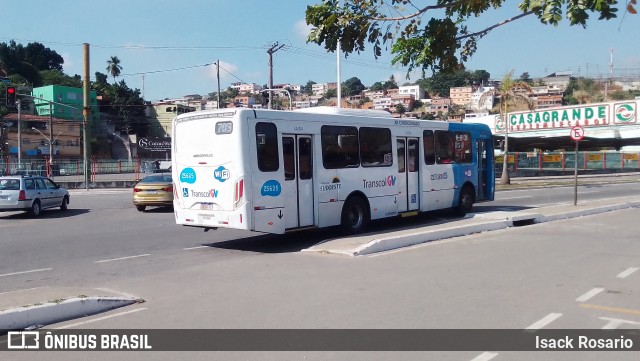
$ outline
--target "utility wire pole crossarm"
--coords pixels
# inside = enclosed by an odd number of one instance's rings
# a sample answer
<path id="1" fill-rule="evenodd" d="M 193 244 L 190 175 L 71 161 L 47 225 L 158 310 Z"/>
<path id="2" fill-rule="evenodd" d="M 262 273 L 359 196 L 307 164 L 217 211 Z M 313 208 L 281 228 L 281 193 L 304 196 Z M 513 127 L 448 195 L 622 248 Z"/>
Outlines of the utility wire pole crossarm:
<path id="1" fill-rule="evenodd" d="M 275 43 L 266 51 L 269 55 L 269 81 L 268 85 L 269 89 L 273 89 L 273 54 L 285 46 L 282 44 Z M 272 109 L 272 94 L 273 93 L 269 92 L 269 102 L 268 109 Z"/>

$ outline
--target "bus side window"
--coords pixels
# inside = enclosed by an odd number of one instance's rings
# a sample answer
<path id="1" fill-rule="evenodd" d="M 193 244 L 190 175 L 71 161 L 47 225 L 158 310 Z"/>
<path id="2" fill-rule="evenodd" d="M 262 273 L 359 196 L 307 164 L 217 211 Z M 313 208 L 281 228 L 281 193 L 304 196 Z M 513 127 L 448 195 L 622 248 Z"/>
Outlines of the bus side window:
<path id="1" fill-rule="evenodd" d="M 295 179 L 295 166 L 294 141 L 293 137 L 282 137 L 283 154 L 284 170 L 285 176 L 285 180 L 291 180 Z"/>
<path id="2" fill-rule="evenodd" d="M 265 172 L 273 172 L 279 170 L 279 159 L 278 148 L 277 129 L 275 124 L 271 123 L 260 122 L 256 124 L 256 143 L 258 166 L 259 170 Z"/>
<path id="3" fill-rule="evenodd" d="M 351 167 L 358 167 L 360 163 L 358 139 L 358 131 L 356 127 L 338 126 L 328 126 L 326 125 L 321 127 L 321 141 L 323 165 L 325 169 L 335 169 Z"/>
<path id="4" fill-rule="evenodd" d="M 471 133 L 467 132 L 455 132 L 455 163 L 471 163 L 472 161 Z"/>
<path id="5" fill-rule="evenodd" d="M 299 179 L 312 179 L 312 155 L 311 138 L 300 138 L 298 146 L 299 151 L 298 151 L 300 159 L 299 160 Z"/>
<path id="6" fill-rule="evenodd" d="M 386 128 L 361 127 L 359 130 L 359 138 L 361 163 L 363 167 L 379 167 L 383 166 L 387 167 L 393 165 L 392 156 L 392 141 L 390 129 Z"/>
<path id="7" fill-rule="evenodd" d="M 448 131 L 435 131 L 436 159 L 437 163 L 442 164 L 448 164 L 453 163 L 454 159 L 454 137 L 452 132 Z"/>
<path id="8" fill-rule="evenodd" d="M 435 163 L 436 156 L 435 153 L 434 138 L 433 131 L 429 130 L 425 130 L 423 133 L 424 153 L 424 157 L 426 165 L 431 165 Z"/>

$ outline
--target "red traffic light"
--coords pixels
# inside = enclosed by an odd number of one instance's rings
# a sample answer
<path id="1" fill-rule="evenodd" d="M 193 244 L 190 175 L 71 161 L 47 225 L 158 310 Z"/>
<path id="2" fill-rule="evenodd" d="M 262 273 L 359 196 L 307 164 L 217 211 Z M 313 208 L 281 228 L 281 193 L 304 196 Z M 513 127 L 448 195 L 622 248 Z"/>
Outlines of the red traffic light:
<path id="1" fill-rule="evenodd" d="M 15 106 L 16 102 L 16 97 L 17 93 L 16 91 L 16 87 L 11 86 L 6 88 L 6 105 L 11 107 Z"/>

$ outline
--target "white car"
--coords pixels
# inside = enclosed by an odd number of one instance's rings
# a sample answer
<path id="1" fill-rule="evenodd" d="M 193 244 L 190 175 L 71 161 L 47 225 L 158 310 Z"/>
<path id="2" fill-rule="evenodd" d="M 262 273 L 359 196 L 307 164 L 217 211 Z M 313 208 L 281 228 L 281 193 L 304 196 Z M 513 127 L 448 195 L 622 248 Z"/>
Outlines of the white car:
<path id="1" fill-rule="evenodd" d="M 50 179 L 42 176 L 4 176 L 0 177 L 0 211 L 15 211 L 20 210 L 27 211 L 34 217 L 38 217 L 43 209 L 54 208 L 60 208 L 63 212 L 68 209 L 70 197 L 67 190 L 59 186 Z"/>

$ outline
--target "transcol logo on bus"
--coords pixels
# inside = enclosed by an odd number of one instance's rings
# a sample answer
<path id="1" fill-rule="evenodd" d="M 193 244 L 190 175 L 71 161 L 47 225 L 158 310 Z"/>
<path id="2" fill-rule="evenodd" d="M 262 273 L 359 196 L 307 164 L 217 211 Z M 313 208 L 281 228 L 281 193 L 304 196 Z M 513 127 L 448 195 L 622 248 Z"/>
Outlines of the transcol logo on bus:
<path id="1" fill-rule="evenodd" d="M 374 188 L 385 187 L 390 186 L 388 187 L 394 186 L 397 178 L 396 176 L 390 175 L 383 179 L 379 180 L 370 181 L 366 180 L 363 180 L 363 187 L 366 188 Z"/>
<path id="2" fill-rule="evenodd" d="M 210 189 L 212 190 L 204 191 L 197 191 L 191 190 L 191 194 L 189 194 L 193 197 L 208 198 L 217 198 L 218 196 L 218 190 L 214 189 Z"/>

